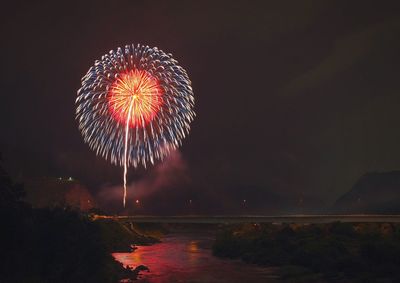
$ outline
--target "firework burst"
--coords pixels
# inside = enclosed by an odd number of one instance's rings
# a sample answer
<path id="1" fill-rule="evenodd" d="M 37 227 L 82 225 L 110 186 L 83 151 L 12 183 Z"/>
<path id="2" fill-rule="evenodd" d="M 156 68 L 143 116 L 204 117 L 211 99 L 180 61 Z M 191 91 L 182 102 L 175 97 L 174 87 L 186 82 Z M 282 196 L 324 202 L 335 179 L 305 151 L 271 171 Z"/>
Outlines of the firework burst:
<path id="1" fill-rule="evenodd" d="M 196 114 L 193 112 L 194 102 L 193 92 L 189 78 L 186 72 L 171 55 L 167 54 L 155 47 L 151 48 L 143 45 L 127 45 L 124 49 L 120 48 L 105 55 L 93 65 L 82 79 L 82 86 L 78 91 L 76 117 L 85 142 L 98 154 L 116 164 L 124 167 L 124 207 L 126 196 L 126 175 L 129 166 L 138 167 L 141 163 L 145 168 L 149 163 L 154 164 L 155 160 L 162 160 L 172 150 L 181 145 L 181 141 L 189 131 L 191 122 Z"/>

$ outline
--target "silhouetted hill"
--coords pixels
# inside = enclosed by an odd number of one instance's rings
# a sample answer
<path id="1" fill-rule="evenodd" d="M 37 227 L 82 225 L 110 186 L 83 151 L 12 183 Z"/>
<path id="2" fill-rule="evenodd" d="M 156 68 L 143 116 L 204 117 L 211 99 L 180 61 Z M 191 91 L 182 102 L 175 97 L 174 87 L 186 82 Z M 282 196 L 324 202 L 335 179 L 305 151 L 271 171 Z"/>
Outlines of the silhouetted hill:
<path id="1" fill-rule="evenodd" d="M 352 189 L 337 200 L 333 207 L 334 212 L 345 213 L 361 213 L 394 214 L 400 213 L 400 171 L 393 171 L 389 172 L 385 172 L 377 173 L 379 172 L 368 173 L 362 176 L 355 184 Z"/>

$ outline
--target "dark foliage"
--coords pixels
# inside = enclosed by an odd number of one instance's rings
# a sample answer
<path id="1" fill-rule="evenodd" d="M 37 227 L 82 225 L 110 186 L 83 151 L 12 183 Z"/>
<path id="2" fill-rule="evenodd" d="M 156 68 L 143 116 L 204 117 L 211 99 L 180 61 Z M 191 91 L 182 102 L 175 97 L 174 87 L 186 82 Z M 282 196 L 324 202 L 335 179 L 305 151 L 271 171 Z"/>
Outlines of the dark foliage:
<path id="1" fill-rule="evenodd" d="M 0 267 L 1 282 L 38 282 L 42 283 L 51 282 L 117 282 L 120 277 L 128 275 L 130 271 L 123 268 L 121 264 L 115 261 L 111 255 L 101 226 L 97 223 L 92 221 L 86 216 L 74 211 L 62 208 L 44 209 L 33 209 L 19 199 L 23 196 L 23 185 L 14 184 L 11 179 L 0 166 L 0 210 L 2 217 L 1 249 L 2 263 Z"/>
<path id="2" fill-rule="evenodd" d="M 263 224 L 231 226 L 224 229 L 218 234 L 213 247 L 214 254 L 221 257 L 240 258 L 247 262 L 273 266 L 300 266 L 315 274 L 321 274 L 327 279 L 340 282 L 344 278 L 357 282 L 362 282 L 367 277 L 370 283 L 379 280 L 390 280 L 387 282 L 399 282 L 400 278 L 400 226 L 396 224 L 365 224 L 333 223 L 331 224 L 297 225 L 273 225 Z"/>

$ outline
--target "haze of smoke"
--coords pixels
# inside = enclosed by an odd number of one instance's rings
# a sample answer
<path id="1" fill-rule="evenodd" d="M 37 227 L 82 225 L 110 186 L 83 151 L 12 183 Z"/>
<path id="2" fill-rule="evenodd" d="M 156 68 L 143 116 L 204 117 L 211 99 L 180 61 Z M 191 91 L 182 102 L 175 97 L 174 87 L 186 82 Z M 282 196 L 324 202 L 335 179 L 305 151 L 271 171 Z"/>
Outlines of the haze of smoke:
<path id="1" fill-rule="evenodd" d="M 127 203 L 135 201 L 137 199 L 141 199 L 146 198 L 156 193 L 161 190 L 170 190 L 182 188 L 183 185 L 191 183 L 186 162 L 183 159 L 181 153 L 177 150 L 175 150 L 162 162 L 158 164 L 147 172 L 145 176 L 138 180 L 131 182 L 128 186 L 128 190 Z M 119 202 L 122 195 L 121 186 L 123 185 L 117 185 L 113 186 L 106 186 L 102 187 L 97 195 L 97 198 L 100 203 L 104 203 L 117 201 Z"/>

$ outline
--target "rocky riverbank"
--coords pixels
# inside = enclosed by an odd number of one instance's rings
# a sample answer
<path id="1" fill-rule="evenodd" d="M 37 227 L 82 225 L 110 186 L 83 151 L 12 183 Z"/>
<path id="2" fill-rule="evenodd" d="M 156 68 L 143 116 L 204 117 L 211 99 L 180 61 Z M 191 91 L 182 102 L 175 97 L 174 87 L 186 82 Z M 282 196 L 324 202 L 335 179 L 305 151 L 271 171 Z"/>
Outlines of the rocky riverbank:
<path id="1" fill-rule="evenodd" d="M 213 254 L 220 257 L 239 258 L 248 263 L 253 263 L 265 266 L 279 266 L 281 271 L 281 278 L 291 280 L 295 282 L 318 282 L 322 281 L 337 282 L 397 282 L 400 278 L 400 225 L 387 223 L 333 223 L 329 224 L 294 225 L 248 224 L 227 226 L 218 233 L 213 248 Z"/>

